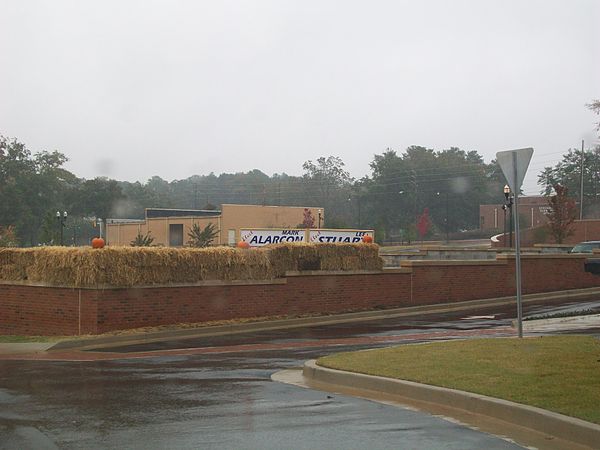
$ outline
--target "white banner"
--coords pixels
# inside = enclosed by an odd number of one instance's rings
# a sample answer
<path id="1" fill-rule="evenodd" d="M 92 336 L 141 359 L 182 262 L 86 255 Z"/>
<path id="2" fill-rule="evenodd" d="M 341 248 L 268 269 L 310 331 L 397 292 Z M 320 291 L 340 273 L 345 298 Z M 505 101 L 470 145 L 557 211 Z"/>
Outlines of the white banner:
<path id="1" fill-rule="evenodd" d="M 241 241 L 246 242 L 252 247 L 264 246 L 265 245 L 281 243 L 288 243 L 305 242 L 305 229 L 240 229 L 240 235 Z"/>
<path id="2" fill-rule="evenodd" d="M 373 238 L 373 230 L 329 230 L 317 229 L 309 231 L 309 243 L 359 243 L 363 242 L 363 238 L 366 236 Z"/>

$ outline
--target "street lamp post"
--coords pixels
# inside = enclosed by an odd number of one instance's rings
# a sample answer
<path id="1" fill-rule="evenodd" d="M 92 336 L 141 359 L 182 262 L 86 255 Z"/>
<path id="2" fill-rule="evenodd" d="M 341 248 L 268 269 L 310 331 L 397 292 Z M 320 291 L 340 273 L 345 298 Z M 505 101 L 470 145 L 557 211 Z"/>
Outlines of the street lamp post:
<path id="1" fill-rule="evenodd" d="M 60 245 L 62 246 L 64 243 L 64 229 L 66 225 L 65 225 L 67 218 L 68 214 L 65 210 L 62 215 L 58 210 L 56 214 L 57 221 L 59 225 L 60 231 Z"/>
<path id="2" fill-rule="evenodd" d="M 508 207 L 509 213 L 509 225 L 510 223 L 509 236 L 510 248 L 514 247 L 513 246 L 513 212 L 512 208 L 513 202 L 513 196 L 508 185 L 505 185 L 503 190 L 505 197 L 505 205 L 507 209 Z"/>

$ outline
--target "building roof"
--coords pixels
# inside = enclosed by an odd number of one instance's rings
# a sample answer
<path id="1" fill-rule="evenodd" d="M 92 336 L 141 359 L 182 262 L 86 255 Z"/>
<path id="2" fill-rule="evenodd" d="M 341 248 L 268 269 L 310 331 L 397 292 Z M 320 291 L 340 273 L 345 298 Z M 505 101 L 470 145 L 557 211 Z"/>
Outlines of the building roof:
<path id="1" fill-rule="evenodd" d="M 145 208 L 145 214 L 146 218 L 154 218 L 177 217 L 213 217 L 222 215 L 220 210 L 206 210 L 184 209 L 174 209 L 152 208 Z"/>

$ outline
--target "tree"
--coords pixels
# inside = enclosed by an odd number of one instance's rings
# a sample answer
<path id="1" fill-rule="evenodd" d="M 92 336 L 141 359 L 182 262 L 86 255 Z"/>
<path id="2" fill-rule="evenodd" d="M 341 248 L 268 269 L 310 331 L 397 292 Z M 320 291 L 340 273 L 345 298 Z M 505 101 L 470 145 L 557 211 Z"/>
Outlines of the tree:
<path id="1" fill-rule="evenodd" d="M 565 238 L 569 236 L 573 233 L 572 225 L 575 219 L 577 212 L 575 201 L 567 196 L 569 189 L 557 183 L 554 187 L 555 194 L 548 198 L 548 203 L 550 210 L 547 215 L 548 219 L 548 226 L 557 244 L 562 244 Z"/>
<path id="2" fill-rule="evenodd" d="M 595 114 L 600 115 L 600 100 L 593 100 L 591 103 L 586 105 L 589 109 L 593 111 Z M 597 130 L 600 131 L 600 122 L 598 122 L 597 126 Z"/>
<path id="3" fill-rule="evenodd" d="M 367 193 L 361 196 L 364 214 L 367 219 L 367 226 L 383 225 L 386 233 L 393 239 L 404 239 L 408 230 L 415 227 L 418 219 L 418 213 L 425 207 L 429 208 L 431 222 L 441 229 L 450 231 L 460 229 L 471 229 L 479 226 L 479 208 L 481 204 L 498 202 L 497 197 L 502 195 L 501 173 L 496 164 L 485 164 L 482 157 L 475 151 L 464 151 L 455 147 L 439 151 L 420 146 L 409 146 L 402 155 L 389 148 L 381 155 L 376 155 L 371 163 L 372 176 L 360 181 L 361 188 Z"/>
<path id="4" fill-rule="evenodd" d="M 134 247 L 148 247 L 152 246 L 152 241 L 153 243 L 154 239 L 151 235 L 151 231 L 149 231 L 144 235 L 142 235 L 139 231 L 135 239 L 131 241 L 130 245 Z"/>
<path id="5" fill-rule="evenodd" d="M 35 245 L 39 241 L 38 237 L 45 215 L 51 211 L 64 210 L 68 201 L 68 195 L 77 179 L 74 175 L 62 167 L 67 160 L 66 156 L 56 151 L 50 152 L 45 151 L 33 154 L 19 141 L 0 136 L 0 225 L 4 226 L 13 225 L 21 244 Z"/>
<path id="6" fill-rule="evenodd" d="M 104 221 L 108 218 L 118 216 L 118 203 L 126 198 L 123 193 L 121 187 L 117 181 L 109 179 L 105 177 L 96 177 L 95 179 L 79 181 L 76 194 L 73 200 L 73 207 L 76 212 L 85 215 L 93 216 L 100 218 Z"/>
<path id="7" fill-rule="evenodd" d="M 417 222 L 417 230 L 419 234 L 421 240 L 424 240 L 423 239 L 429 230 L 431 223 L 429 217 L 429 209 L 425 208 L 419 218 Z"/>
<path id="8" fill-rule="evenodd" d="M 13 226 L 9 226 L 5 227 L 0 226 L 0 247 L 14 247 L 18 246 L 18 239 L 15 230 Z"/>
<path id="9" fill-rule="evenodd" d="M 328 211 L 328 219 L 334 220 L 349 219 L 351 215 L 350 209 L 347 206 L 347 200 L 351 195 L 352 184 L 354 180 L 344 168 L 344 163 L 341 158 L 333 156 L 318 158 L 316 162 L 306 161 L 303 165 L 304 173 L 303 177 L 305 192 L 305 201 L 309 202 L 315 206 L 322 206 Z"/>
<path id="10" fill-rule="evenodd" d="M 538 183 L 542 188 L 542 194 L 548 196 L 552 193 L 554 186 L 558 184 L 565 187 L 571 192 L 580 192 L 582 156 L 581 150 L 569 149 L 567 153 L 563 155 L 562 160 L 557 163 L 554 167 L 545 167 L 538 177 Z M 600 209 L 600 147 L 583 152 L 583 172 L 585 213 L 586 217 L 593 217 L 597 215 Z"/>
<path id="11" fill-rule="evenodd" d="M 303 218 L 302 227 L 305 228 L 313 228 L 315 223 L 314 217 L 312 215 L 311 209 L 305 208 L 303 212 Z"/>
<path id="12" fill-rule="evenodd" d="M 213 223 L 209 223 L 203 230 L 197 223 L 194 223 L 188 235 L 189 239 L 188 244 L 193 247 L 208 247 L 214 240 L 217 236 L 219 232 Z"/>

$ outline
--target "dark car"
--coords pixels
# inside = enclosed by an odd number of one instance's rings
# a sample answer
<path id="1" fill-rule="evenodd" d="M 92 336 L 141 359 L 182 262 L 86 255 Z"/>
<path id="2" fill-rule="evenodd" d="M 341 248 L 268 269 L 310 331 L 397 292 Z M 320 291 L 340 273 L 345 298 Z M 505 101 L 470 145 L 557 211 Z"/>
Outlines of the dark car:
<path id="1" fill-rule="evenodd" d="M 595 249 L 600 249 L 600 241 L 588 241 L 584 242 L 581 242 L 574 246 L 570 253 L 593 253 L 594 248 Z"/>

